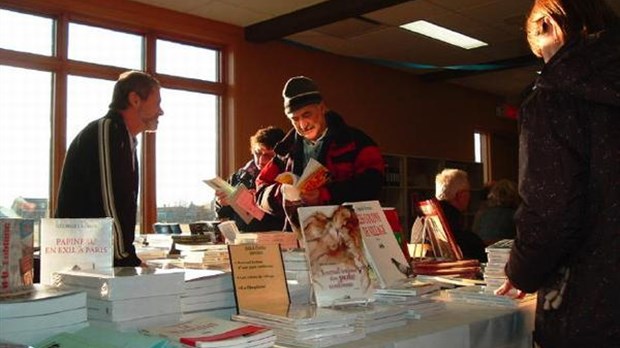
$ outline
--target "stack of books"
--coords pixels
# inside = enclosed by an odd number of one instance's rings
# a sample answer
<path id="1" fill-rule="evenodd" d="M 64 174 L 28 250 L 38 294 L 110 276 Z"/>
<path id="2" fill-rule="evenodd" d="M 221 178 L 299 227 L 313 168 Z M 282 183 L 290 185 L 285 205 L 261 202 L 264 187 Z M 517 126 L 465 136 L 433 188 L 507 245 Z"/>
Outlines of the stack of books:
<path id="1" fill-rule="evenodd" d="M 214 269 L 228 271 L 230 270 L 230 261 L 228 251 L 228 246 L 225 244 L 214 244 L 192 245 L 176 244 L 176 249 L 180 250 L 181 258 L 183 262 L 183 267 L 193 269 Z"/>
<path id="2" fill-rule="evenodd" d="M 286 279 L 290 297 L 291 303 L 305 304 L 310 303 L 312 296 L 312 287 L 310 279 L 309 268 L 307 258 L 304 249 L 291 249 L 282 251 L 282 256 L 284 264 Z"/>
<path id="3" fill-rule="evenodd" d="M 407 324 L 407 314 L 408 310 L 404 307 L 379 303 L 372 303 L 367 305 L 351 306 L 342 307 L 337 309 L 345 313 L 357 314 L 357 327 L 361 328 L 366 334 L 380 331 L 391 328 L 400 327 Z"/>
<path id="4" fill-rule="evenodd" d="M 93 325 L 125 331 L 134 330 L 143 327 L 157 325 L 177 324 L 181 317 L 181 295 L 184 290 L 184 272 L 180 270 L 166 270 L 154 268 L 132 267 L 113 268 L 88 270 L 72 270 L 56 272 L 54 276 L 54 282 L 57 287 L 84 290 L 87 294 L 88 320 Z"/>
<path id="5" fill-rule="evenodd" d="M 34 284 L 33 288 L 28 292 L 13 296 L 0 298 L 0 342 L 9 341 L 17 344 L 33 345 L 49 337 L 62 332 L 73 332 L 88 326 L 87 317 L 86 292 L 59 289 L 48 285 Z"/>
<path id="6" fill-rule="evenodd" d="M 517 299 L 510 296 L 495 295 L 493 291 L 495 290 L 482 285 L 476 285 L 472 286 L 467 286 L 444 290 L 445 298 L 450 301 L 484 305 L 485 306 L 511 308 L 515 308 L 535 300 L 537 295 L 533 294 L 526 294 L 525 297 Z"/>
<path id="7" fill-rule="evenodd" d="M 185 274 L 184 290 L 181 296 L 182 321 L 188 320 L 203 316 L 210 316 L 225 319 L 229 319 L 232 314 L 236 312 L 236 304 L 231 273 L 217 270 L 208 270 L 186 269 Z"/>
<path id="8" fill-rule="evenodd" d="M 164 337 L 168 339 L 174 346 L 187 347 L 200 347 L 253 348 L 272 347 L 276 341 L 276 337 L 273 330 L 260 326 L 247 324 L 225 320 L 207 316 L 203 316 L 188 321 L 184 321 L 175 325 L 150 327 L 139 330 L 146 335 Z"/>
<path id="9" fill-rule="evenodd" d="M 504 272 L 505 266 L 508 260 L 510 251 L 513 244 L 513 239 L 504 239 L 490 245 L 485 249 L 487 254 L 488 261 L 483 273 L 483 275 L 486 285 L 489 290 L 494 290 L 500 287 L 506 279 L 505 270 Z"/>
<path id="10" fill-rule="evenodd" d="M 375 293 L 376 302 L 389 304 L 398 306 L 407 310 L 407 319 L 422 319 L 446 311 L 445 303 L 437 296 L 441 288 L 439 284 L 431 282 L 424 282 L 412 280 L 397 287 L 381 289 L 377 289 Z"/>
<path id="11" fill-rule="evenodd" d="M 358 326 L 358 313 L 348 313 L 335 309 L 319 307 L 312 305 L 301 305 L 291 304 L 289 305 L 266 305 L 261 307 L 245 308 L 239 308 L 239 314 L 231 316 L 233 320 L 270 328 L 276 333 L 276 344 L 285 346 L 304 347 L 325 347 L 361 339 L 365 337 L 365 331 Z"/>
<path id="12" fill-rule="evenodd" d="M 290 232 L 278 232 L 275 231 L 271 232 L 247 233 L 241 233 L 237 235 L 235 240 L 235 244 L 245 244 L 249 243 L 264 244 L 279 244 L 282 250 L 294 249 L 298 247 L 298 242 L 297 238 L 295 234 Z"/>

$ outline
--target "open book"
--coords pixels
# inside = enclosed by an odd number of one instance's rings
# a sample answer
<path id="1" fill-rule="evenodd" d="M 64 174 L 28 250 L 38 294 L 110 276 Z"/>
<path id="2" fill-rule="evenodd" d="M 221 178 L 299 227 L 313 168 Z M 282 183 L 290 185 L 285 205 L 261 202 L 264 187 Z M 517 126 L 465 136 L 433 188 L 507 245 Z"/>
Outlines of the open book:
<path id="1" fill-rule="evenodd" d="M 276 177 L 276 181 L 284 184 L 288 184 L 293 186 L 302 192 L 309 191 L 319 188 L 329 181 L 329 173 L 328 169 L 315 159 L 311 158 L 300 177 L 298 177 L 294 174 L 290 172 L 286 172 L 282 173 Z"/>
<path id="2" fill-rule="evenodd" d="M 217 191 L 222 191 L 226 193 L 229 204 L 233 209 L 243 220 L 246 224 L 250 223 L 252 219 L 262 220 L 264 213 L 256 204 L 253 193 L 248 190 L 243 184 L 239 184 L 238 186 L 234 187 L 220 177 L 214 177 L 216 178 L 202 180 L 202 181 L 212 188 Z"/>

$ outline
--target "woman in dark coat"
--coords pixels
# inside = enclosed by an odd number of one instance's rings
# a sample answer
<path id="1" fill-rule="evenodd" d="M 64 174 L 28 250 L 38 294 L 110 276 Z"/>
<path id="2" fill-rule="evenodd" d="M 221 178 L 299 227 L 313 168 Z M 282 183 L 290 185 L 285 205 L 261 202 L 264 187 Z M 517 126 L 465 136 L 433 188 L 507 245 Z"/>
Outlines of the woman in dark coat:
<path id="1" fill-rule="evenodd" d="M 533 52 L 544 59 L 545 65 L 531 93 L 524 102 L 520 111 L 520 143 L 519 192 L 523 201 L 516 214 L 517 235 L 505 270 L 509 280 L 497 293 L 504 294 L 513 287 L 525 292 L 538 291 L 534 340 L 540 347 L 620 347 L 620 32 L 618 18 L 603 0 L 536 0 L 526 23 L 529 44 Z"/>

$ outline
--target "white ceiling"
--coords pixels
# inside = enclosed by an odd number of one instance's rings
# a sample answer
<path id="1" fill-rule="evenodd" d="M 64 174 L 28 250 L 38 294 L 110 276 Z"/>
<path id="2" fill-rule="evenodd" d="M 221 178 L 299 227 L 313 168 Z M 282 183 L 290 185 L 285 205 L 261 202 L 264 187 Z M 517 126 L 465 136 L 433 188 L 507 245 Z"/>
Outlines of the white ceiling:
<path id="1" fill-rule="evenodd" d="M 392 66 L 419 75 L 448 70 L 443 67 L 458 66 L 459 72 L 466 72 L 465 67 L 474 65 L 484 70 L 466 77 L 451 76 L 445 81 L 488 92 L 514 100 L 534 78 L 539 66 L 538 60 L 529 59 L 531 54 L 525 40 L 523 23 L 532 0 L 411 0 L 389 7 L 286 36 L 284 39 L 331 53 L 365 59 Z M 143 3 L 191 14 L 242 27 L 246 27 L 324 2 L 320 0 L 133 0 Z M 423 19 L 460 32 L 486 42 L 488 46 L 470 50 L 462 49 L 400 29 L 399 25 L 418 19 Z M 487 67 L 480 64 L 513 59 L 520 57 L 534 63 L 523 67 L 490 72 Z M 615 9 L 620 14 L 620 0 L 607 0 Z M 437 68 L 422 68 L 423 64 Z M 330 0 L 348 2 L 352 0 Z"/>

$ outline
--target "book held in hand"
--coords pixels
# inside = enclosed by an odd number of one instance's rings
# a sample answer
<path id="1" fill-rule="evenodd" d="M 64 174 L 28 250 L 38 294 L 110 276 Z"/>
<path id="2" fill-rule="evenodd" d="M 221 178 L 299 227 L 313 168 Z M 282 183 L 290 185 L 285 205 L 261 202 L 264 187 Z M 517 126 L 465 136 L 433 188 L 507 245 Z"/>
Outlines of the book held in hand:
<path id="1" fill-rule="evenodd" d="M 203 182 L 215 190 L 225 192 L 227 197 L 228 202 L 234 211 L 242 218 L 244 222 L 249 224 L 253 219 L 262 220 L 264 213 L 256 204 L 253 192 L 249 190 L 242 184 L 240 184 L 234 187 L 220 177 L 215 177 L 215 178 L 203 180 Z"/>

